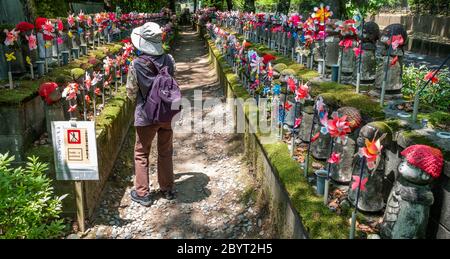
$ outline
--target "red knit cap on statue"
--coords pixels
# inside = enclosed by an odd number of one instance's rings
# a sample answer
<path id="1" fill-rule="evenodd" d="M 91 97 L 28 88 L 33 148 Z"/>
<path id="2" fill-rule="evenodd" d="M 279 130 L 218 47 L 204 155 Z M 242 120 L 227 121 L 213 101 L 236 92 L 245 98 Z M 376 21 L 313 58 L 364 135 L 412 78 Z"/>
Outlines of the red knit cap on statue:
<path id="1" fill-rule="evenodd" d="M 424 171 L 430 175 L 434 178 L 438 178 L 441 173 L 443 165 L 443 157 L 442 152 L 438 149 L 425 145 L 413 145 L 408 147 L 401 152 L 401 155 L 405 157 L 408 163 Z"/>

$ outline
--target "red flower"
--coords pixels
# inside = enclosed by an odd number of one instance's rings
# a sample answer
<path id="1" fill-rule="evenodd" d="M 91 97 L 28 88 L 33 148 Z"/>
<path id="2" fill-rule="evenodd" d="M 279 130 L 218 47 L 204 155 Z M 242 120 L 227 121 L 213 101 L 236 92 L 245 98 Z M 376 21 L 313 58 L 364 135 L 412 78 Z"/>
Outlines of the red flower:
<path id="1" fill-rule="evenodd" d="M 330 134 L 331 137 L 336 138 L 340 137 L 343 141 L 344 140 L 347 134 L 351 132 L 350 123 L 346 120 L 347 116 L 345 115 L 341 117 L 339 117 L 337 113 L 333 113 L 333 119 L 328 121 L 328 130 Z"/>
<path id="2" fill-rule="evenodd" d="M 263 57 L 263 63 L 266 64 L 270 62 L 271 61 L 276 59 L 276 57 L 270 54 L 265 54 Z"/>
<path id="3" fill-rule="evenodd" d="M 34 29 L 35 28 L 33 24 L 26 22 L 21 22 L 16 25 L 16 30 L 20 31 L 21 32 L 26 32 Z"/>
<path id="4" fill-rule="evenodd" d="M 395 56 L 392 60 L 390 64 L 391 67 L 395 65 L 398 61 L 398 56 Z"/>
<path id="5" fill-rule="evenodd" d="M 64 26 L 62 21 L 59 19 L 57 21 L 57 28 L 59 32 L 60 30 L 60 32 L 64 30 Z"/>
<path id="6" fill-rule="evenodd" d="M 309 88 L 307 84 L 300 84 L 295 93 L 295 99 L 298 103 L 299 102 L 307 98 L 309 94 Z"/>
<path id="7" fill-rule="evenodd" d="M 41 31 L 43 29 L 43 25 L 45 25 L 45 23 L 46 23 L 48 19 L 46 18 L 38 17 L 35 22 L 35 26 L 38 31 Z"/>
<path id="8" fill-rule="evenodd" d="M 361 191 L 365 191 L 366 189 L 366 187 L 365 186 L 368 180 L 368 178 L 365 178 L 361 181 L 359 176 L 352 176 L 352 177 L 354 181 L 352 184 L 352 190 L 354 190 L 358 188 L 359 187 Z"/>
<path id="9" fill-rule="evenodd" d="M 333 152 L 331 156 L 328 160 L 327 162 L 333 164 L 339 164 L 341 160 L 341 154 Z"/>
<path id="10" fill-rule="evenodd" d="M 424 80 L 429 81 L 427 80 L 431 80 L 431 83 L 434 84 L 439 82 L 439 80 L 436 76 L 435 74 L 434 76 L 435 71 L 431 71 L 429 72 L 425 75 Z"/>

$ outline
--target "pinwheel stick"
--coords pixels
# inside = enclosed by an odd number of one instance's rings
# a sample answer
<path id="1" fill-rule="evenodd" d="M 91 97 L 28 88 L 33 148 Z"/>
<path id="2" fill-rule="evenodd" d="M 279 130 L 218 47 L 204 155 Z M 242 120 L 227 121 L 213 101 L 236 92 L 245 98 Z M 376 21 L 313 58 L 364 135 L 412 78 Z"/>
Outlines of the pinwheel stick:
<path id="1" fill-rule="evenodd" d="M 283 113 L 282 114 L 282 119 L 280 124 L 279 135 L 280 139 L 284 138 L 283 137 L 283 128 L 286 117 L 286 106 L 288 91 L 288 87 L 286 82 L 286 91 L 284 95 L 284 100 L 282 104 Z"/>
<path id="2" fill-rule="evenodd" d="M 341 83 L 342 73 L 343 57 L 344 52 L 343 47 L 340 47 L 339 64 L 338 77 L 338 81 L 339 85 Z"/>
<path id="3" fill-rule="evenodd" d="M 432 80 L 438 73 L 443 67 L 450 59 L 450 54 L 441 64 L 438 68 L 438 69 L 434 71 L 431 77 L 425 82 L 423 86 L 419 88 L 419 89 L 415 95 L 414 101 L 413 114 L 412 118 L 413 122 L 416 122 L 418 113 L 419 105 L 419 98 L 421 93 Z"/>
<path id="4" fill-rule="evenodd" d="M 314 132 L 315 120 L 317 119 L 315 107 L 313 110 L 313 118 L 311 127 L 309 137 L 309 141 L 307 150 L 307 154 L 304 163 L 304 173 L 305 179 L 308 175 L 309 165 L 309 161 L 311 149 L 313 133 Z"/>
<path id="5" fill-rule="evenodd" d="M 385 65 L 384 78 L 382 84 L 380 102 L 380 106 L 382 107 L 384 106 L 385 92 L 388 77 L 388 73 L 390 64 L 390 57 L 392 49 L 392 42 L 393 34 L 393 30 L 392 28 L 390 35 L 390 43 L 388 47 L 387 56 L 387 61 Z"/>
<path id="6" fill-rule="evenodd" d="M 31 79 L 34 80 L 35 79 L 34 70 L 33 64 L 30 62 L 30 67 Z"/>
<path id="7" fill-rule="evenodd" d="M 85 84 L 83 83 L 82 95 L 84 96 L 82 96 L 83 102 L 83 115 L 84 121 L 87 121 L 87 104 L 85 96 L 86 96 Z"/>
<path id="8" fill-rule="evenodd" d="M 9 82 L 9 86 L 11 90 L 14 88 L 14 84 L 12 74 L 11 60 L 9 63 L 8 61 L 8 74 Z"/>
<path id="9" fill-rule="evenodd" d="M 105 86 L 104 88 L 105 84 L 105 79 L 107 75 L 105 74 L 105 70 L 106 69 L 102 68 L 102 74 L 104 75 L 101 81 L 102 85 L 101 89 L 102 93 L 101 91 L 102 97 L 102 107 L 106 106 L 105 105 L 105 91 L 104 93 L 105 89 L 104 90 Z"/>
<path id="10" fill-rule="evenodd" d="M 327 177 L 325 181 L 324 198 L 324 205 L 327 205 L 328 203 L 328 196 L 329 192 L 330 178 L 331 164 L 332 163 L 328 162 L 327 171 Z M 329 156 L 327 157 L 331 157 L 331 156 L 333 152 L 335 140 L 334 138 L 331 138 L 330 149 Z"/>
<path id="11" fill-rule="evenodd" d="M 295 122 L 297 118 L 297 110 L 300 104 L 296 100 L 294 107 L 294 123 L 292 127 L 291 142 L 291 157 L 294 157 L 295 151 Z M 301 115 L 301 111 L 300 112 L 300 117 Z M 300 125 L 297 127 L 300 128 Z M 301 109 L 301 105 L 300 108 Z"/>
<path id="12" fill-rule="evenodd" d="M 353 212 L 352 213 L 351 225 L 350 232 L 350 239 L 354 239 L 356 226 L 356 217 L 358 210 L 358 205 L 360 196 L 362 179 L 365 165 L 366 163 L 366 159 L 364 156 L 361 158 L 360 167 L 360 172 L 358 186 L 357 194 L 356 199 L 355 208 Z"/>
<path id="13" fill-rule="evenodd" d="M 356 91 L 356 93 L 359 93 L 360 88 L 361 74 L 362 58 L 362 42 L 364 26 L 364 19 L 362 19 L 361 28 L 361 30 L 359 44 L 358 48 L 360 48 L 361 50 L 359 53 L 358 67 L 357 74 Z"/>
<path id="14" fill-rule="evenodd" d="M 323 44 L 323 54 L 322 52 L 323 59 L 323 63 L 322 73 L 323 77 L 325 77 L 326 67 L 326 27 L 325 16 L 325 12 L 323 12 L 324 27 Z"/>

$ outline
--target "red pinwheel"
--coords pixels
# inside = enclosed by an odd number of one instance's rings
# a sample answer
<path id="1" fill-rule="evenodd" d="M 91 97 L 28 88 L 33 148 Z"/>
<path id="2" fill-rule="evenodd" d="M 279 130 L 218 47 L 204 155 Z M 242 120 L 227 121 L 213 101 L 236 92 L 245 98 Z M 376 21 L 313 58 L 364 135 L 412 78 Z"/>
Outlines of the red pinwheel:
<path id="1" fill-rule="evenodd" d="M 328 121 L 328 130 L 330 134 L 331 137 L 336 138 L 340 138 L 341 140 L 345 140 L 347 134 L 351 132 L 350 123 L 346 120 L 347 116 L 345 115 L 341 117 L 340 118 L 336 112 L 332 114 L 332 119 Z"/>
<path id="2" fill-rule="evenodd" d="M 302 121 L 302 119 L 304 118 L 300 117 L 296 119 L 294 124 L 294 128 L 297 128 L 301 125 Z"/>
<path id="3" fill-rule="evenodd" d="M 398 34 L 400 35 L 396 35 L 392 36 L 392 41 L 390 40 L 388 40 L 387 44 L 390 45 L 391 45 L 392 49 L 395 50 L 400 46 L 404 44 L 404 40 L 402 36 L 402 35 Z"/>
<path id="4" fill-rule="evenodd" d="M 69 107 L 68 112 L 74 112 L 76 110 L 77 106 L 78 105 L 72 105 L 74 106 L 70 106 L 70 109 Z"/>
<path id="5" fill-rule="evenodd" d="M 383 134 L 378 140 L 375 140 L 375 139 L 371 141 L 367 139 L 365 141 L 365 147 L 360 148 L 359 153 L 359 155 L 365 157 L 367 160 L 367 166 L 369 170 L 374 170 L 376 167 L 377 161 L 383 147 L 381 144 L 381 140 L 387 135 Z"/>
<path id="6" fill-rule="evenodd" d="M 361 47 L 362 46 L 353 48 L 354 53 L 356 57 L 358 57 L 364 53 L 364 52 Z"/>
<path id="7" fill-rule="evenodd" d="M 301 83 L 297 89 L 295 93 L 295 99 L 297 102 L 301 102 L 308 98 L 309 94 L 309 86 L 307 84 L 303 84 Z"/>
<path id="8" fill-rule="evenodd" d="M 25 32 L 33 30 L 35 28 L 33 24 L 26 22 L 21 22 L 16 25 L 16 30 L 17 30 L 21 32 Z"/>
<path id="9" fill-rule="evenodd" d="M 396 64 L 398 61 L 398 56 L 395 56 L 390 63 L 390 65 L 391 67 L 396 65 Z"/>
<path id="10" fill-rule="evenodd" d="M 358 188 L 362 191 L 365 191 L 366 189 L 366 187 L 365 186 L 368 180 L 368 178 L 365 178 L 361 181 L 359 176 L 354 175 L 352 177 L 354 181 L 351 186 L 352 190 L 354 190 Z"/>
<path id="11" fill-rule="evenodd" d="M 341 154 L 333 152 L 331 156 L 328 160 L 327 162 L 331 164 L 339 164 L 341 160 Z"/>
<path id="12" fill-rule="evenodd" d="M 96 88 L 94 91 L 95 95 L 100 96 L 101 94 L 101 89 L 100 88 Z"/>
<path id="13" fill-rule="evenodd" d="M 346 50 L 350 49 L 353 45 L 353 40 L 348 38 L 346 39 L 345 39 L 341 41 L 340 40 L 339 46 L 344 47 L 344 50 Z"/>
<path id="14" fill-rule="evenodd" d="M 293 79 L 291 78 L 289 78 L 287 82 L 288 87 L 291 92 L 295 93 L 296 89 L 296 85 Z"/>
<path id="15" fill-rule="evenodd" d="M 289 103 L 289 102 L 285 102 L 284 107 L 286 111 L 290 111 L 290 109 L 294 106 Z"/>
<path id="16" fill-rule="evenodd" d="M 317 132 L 311 139 L 311 143 L 314 143 L 320 136 L 320 132 Z"/>

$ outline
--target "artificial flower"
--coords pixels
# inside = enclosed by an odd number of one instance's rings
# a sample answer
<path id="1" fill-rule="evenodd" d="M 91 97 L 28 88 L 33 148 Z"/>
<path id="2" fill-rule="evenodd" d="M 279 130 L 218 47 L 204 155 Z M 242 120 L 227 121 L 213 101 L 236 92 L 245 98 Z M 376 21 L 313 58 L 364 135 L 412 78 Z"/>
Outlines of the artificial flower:
<path id="1" fill-rule="evenodd" d="M 75 19 L 73 14 L 70 14 L 68 17 L 67 21 L 68 21 L 69 28 L 72 28 L 75 24 Z"/>
<path id="2" fill-rule="evenodd" d="M 295 94 L 295 98 L 296 102 L 304 102 L 305 99 L 308 98 L 309 94 L 309 86 L 306 84 L 300 83 L 298 88 L 296 89 Z"/>
<path id="3" fill-rule="evenodd" d="M 365 141 L 365 147 L 360 148 L 359 153 L 360 156 L 365 157 L 367 162 L 367 166 L 369 170 L 373 170 L 376 169 L 378 159 L 380 154 L 383 147 L 381 144 L 381 140 L 387 135 L 383 134 L 380 138 L 376 140 L 374 139 L 371 141 L 367 139 Z"/>
<path id="4" fill-rule="evenodd" d="M 328 133 L 329 131 L 331 137 L 341 139 L 343 142 L 346 138 L 346 135 L 351 132 L 350 123 L 346 120 L 347 116 L 345 115 L 341 117 L 340 118 L 338 114 L 339 113 L 335 112 L 332 115 L 332 119 L 328 121 Z"/>
<path id="5" fill-rule="evenodd" d="M 64 42 L 62 38 L 63 37 L 58 37 L 57 39 L 57 43 L 58 45 L 62 45 Z"/>
<path id="6" fill-rule="evenodd" d="M 18 32 L 16 29 L 11 29 L 13 30 L 9 31 L 6 29 L 5 28 L 4 32 L 6 35 L 6 37 L 4 43 L 7 46 L 13 46 L 18 39 L 19 30 Z"/>
<path id="7" fill-rule="evenodd" d="M 289 77 L 287 81 L 287 83 L 289 90 L 293 93 L 295 93 L 296 89 L 296 84 L 294 80 L 290 77 Z"/>

